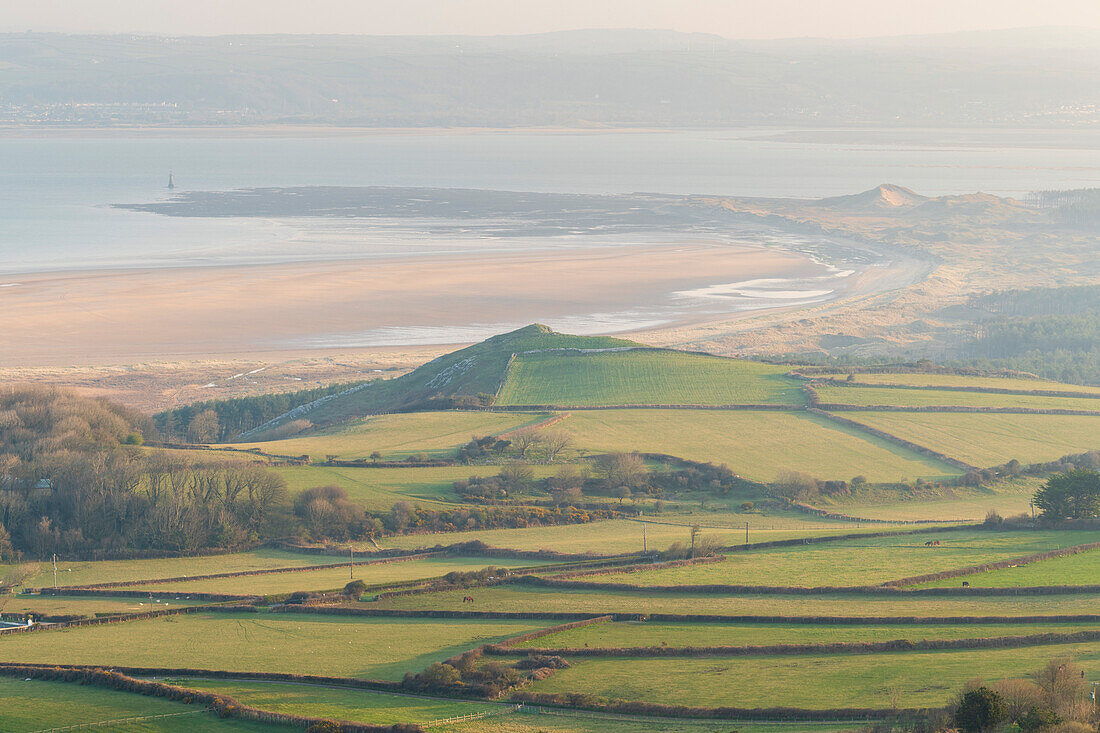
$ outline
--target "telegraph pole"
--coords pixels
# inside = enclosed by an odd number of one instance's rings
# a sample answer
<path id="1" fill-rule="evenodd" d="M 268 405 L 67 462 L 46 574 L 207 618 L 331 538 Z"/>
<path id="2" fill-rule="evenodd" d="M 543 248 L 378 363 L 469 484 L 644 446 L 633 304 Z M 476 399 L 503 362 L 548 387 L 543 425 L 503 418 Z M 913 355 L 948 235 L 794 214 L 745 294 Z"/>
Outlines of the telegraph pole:
<path id="1" fill-rule="evenodd" d="M 647 523 L 643 522 L 643 555 L 647 552 L 646 529 L 646 524 Z"/>
<path id="2" fill-rule="evenodd" d="M 745 545 L 749 544 L 749 523 L 750 522 L 746 521 L 745 526 Z"/>
<path id="3" fill-rule="evenodd" d="M 354 581 L 354 548 L 352 545 L 349 549 L 349 578 Z"/>
<path id="4" fill-rule="evenodd" d="M 53 575 L 53 586 L 55 590 L 57 587 L 57 557 L 56 553 L 52 555 Z"/>

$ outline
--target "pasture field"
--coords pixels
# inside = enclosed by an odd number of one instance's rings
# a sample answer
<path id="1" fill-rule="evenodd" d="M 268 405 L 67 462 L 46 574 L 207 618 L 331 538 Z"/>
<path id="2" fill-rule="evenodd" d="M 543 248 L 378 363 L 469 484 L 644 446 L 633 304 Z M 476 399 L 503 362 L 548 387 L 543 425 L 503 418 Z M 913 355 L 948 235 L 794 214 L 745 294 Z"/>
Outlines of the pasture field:
<path id="1" fill-rule="evenodd" d="M 199 613 L 104 625 L 0 637 L 0 661 L 51 664 L 86 664 L 149 667 L 162 666 L 243 671 L 280 672 L 399 680 L 406 671 L 416 671 L 482 643 L 497 641 L 546 626 L 551 622 L 495 621 L 431 619 L 393 619 L 333 617 L 305 614 L 254 614 Z"/>
<path id="2" fill-rule="evenodd" d="M 141 613 L 165 608 L 164 602 L 152 601 L 136 592 L 132 597 L 92 597 L 40 595 L 22 594 L 0 598 L 0 610 L 7 614 L 14 613 L 20 614 L 31 613 L 42 615 L 80 615 Z M 183 599 L 167 601 L 169 609 L 184 606 L 202 605 L 209 602 Z"/>
<path id="3" fill-rule="evenodd" d="M 170 558 L 98 561 L 76 561 L 58 559 L 57 586 L 70 586 L 160 578 L 165 578 L 288 567 L 302 567 L 346 561 L 346 556 L 316 555 L 290 552 L 269 548 L 260 548 L 246 552 Z M 53 572 L 50 563 L 40 563 L 38 573 L 25 584 L 32 587 L 53 585 Z"/>
<path id="4" fill-rule="evenodd" d="M 844 412 L 846 417 L 979 467 L 1001 465 L 1012 460 L 1028 463 L 1056 460 L 1066 455 L 1100 449 L 1100 417 L 1084 416 L 1022 414 L 926 413 L 865 412 Z"/>
<path id="5" fill-rule="evenodd" d="M 504 558 L 483 558 L 445 557 L 357 566 L 353 568 L 341 567 L 271 574 L 163 583 L 135 586 L 133 590 L 163 591 L 183 593 L 216 593 L 242 595 L 269 595 L 303 591 L 336 590 L 342 588 L 352 579 L 361 580 L 369 586 L 438 577 L 454 571 L 463 572 L 478 570 L 489 566 L 502 567 L 526 567 L 546 564 L 539 561 Z"/>
<path id="6" fill-rule="evenodd" d="M 1042 391 L 1053 392 L 1086 393 L 1100 395 L 1100 387 L 1055 382 L 1042 379 L 1013 378 L 1009 377 L 985 377 L 943 374 L 905 373 L 856 373 L 854 381 L 858 383 L 934 387 L 938 386 L 1005 389 L 1026 392 Z M 847 372 L 822 375 L 814 375 L 814 378 L 847 380 Z"/>
<path id="7" fill-rule="evenodd" d="M 906 406 L 916 407 L 948 405 L 952 406 L 1075 410 L 1088 411 L 1100 411 L 1100 399 L 1083 398 L 954 391 L 942 391 L 919 389 L 857 387 L 822 385 L 815 388 L 822 403 Z"/>
<path id="8" fill-rule="evenodd" d="M 288 492 L 293 496 L 309 488 L 328 485 L 338 485 L 346 491 L 350 500 L 371 511 L 389 511 L 396 502 L 402 501 L 429 506 L 453 505 L 459 500 L 452 489 L 454 481 L 468 479 L 474 476 L 484 477 L 497 475 L 502 467 L 493 465 L 414 468 L 356 468 L 321 466 L 279 466 L 275 470 L 287 480 Z M 534 478 L 539 479 L 554 475 L 561 465 L 531 465 Z"/>
<path id="9" fill-rule="evenodd" d="M 903 639 L 911 641 L 1019 636 L 1050 633 L 1068 633 L 1100 629 L 1100 623 L 955 624 L 883 625 L 754 624 L 734 624 L 675 622 L 608 622 L 567 630 L 518 644 L 515 648 L 521 651 L 526 648 L 590 648 L 744 646 L 783 644 L 815 644 L 839 642 L 873 642 Z"/>
<path id="10" fill-rule="evenodd" d="M 719 615 L 874 617 L 974 617 L 1091 614 L 1100 613 L 1100 594 L 1081 594 L 1050 596 L 889 596 L 837 594 L 823 595 L 669 593 L 638 591 L 612 591 L 511 586 L 504 585 L 467 591 L 456 590 L 398 597 L 360 605 L 371 608 L 412 609 L 458 609 L 518 612 L 534 609 L 599 615 L 607 613 L 685 613 Z M 463 595 L 471 595 L 476 602 L 462 606 Z"/>
<path id="11" fill-rule="evenodd" d="M 724 584 L 778 586 L 834 586 L 875 585 L 902 578 L 992 562 L 1097 541 L 1100 533 L 1084 531 L 1043 531 L 1005 532 L 971 530 L 945 533 L 908 535 L 831 542 L 816 545 L 773 548 L 730 553 L 725 561 L 635 572 L 580 577 L 575 580 L 599 583 L 625 583 L 648 586 Z M 941 541 L 941 547 L 926 547 L 924 543 L 930 540 Z"/>
<path id="12" fill-rule="evenodd" d="M 964 487 L 925 490 L 906 488 L 899 491 L 868 488 L 854 490 L 850 496 L 823 497 L 814 504 L 841 513 L 879 520 L 961 520 L 982 521 L 991 509 L 1005 517 L 1029 513 L 1031 497 L 1045 479 L 1036 477 L 1021 477 L 999 481 L 991 486 L 970 488 Z"/>
<path id="13" fill-rule="evenodd" d="M 772 481 L 784 470 L 800 471 L 822 479 L 848 479 L 862 474 L 871 481 L 897 481 L 903 478 L 939 479 L 960 474 L 958 469 L 855 429 L 850 429 L 811 414 L 795 412 L 725 411 L 719 410 L 609 410 L 574 412 L 561 426 L 573 434 L 577 447 L 594 452 L 616 451 L 664 453 L 692 460 L 727 465 L 734 472 L 753 480 Z"/>
<path id="14" fill-rule="evenodd" d="M 965 577 L 972 586 L 981 587 L 1019 587 L 1053 585 L 1087 585 L 1100 584 L 1100 549 L 1078 554 L 1040 561 L 1017 567 L 995 570 Z M 957 584 L 959 579 L 949 579 L 922 584 L 917 587 L 934 587 Z"/>
<path id="15" fill-rule="evenodd" d="M 96 723 L 103 723 L 103 729 L 121 733 L 259 733 L 272 729 L 264 724 L 219 718 L 201 706 L 184 704 L 136 694 L 69 683 L 0 677 L 0 730 L 13 732 L 42 730 L 70 726 L 85 725 L 94 730 L 100 728 Z M 106 721 L 171 714 L 173 717 L 106 725 Z"/>
<path id="16" fill-rule="evenodd" d="M 184 679 L 178 682 L 184 686 L 231 696 L 242 703 L 263 709 L 299 715 L 382 724 L 405 722 L 420 723 L 467 714 L 491 711 L 497 715 L 466 723 L 433 726 L 433 730 L 456 732 L 474 731 L 490 733 L 672 733 L 729 733 L 730 722 L 693 720 L 681 721 L 655 718 L 642 721 L 581 713 L 550 715 L 511 712 L 507 703 L 473 702 L 419 698 L 368 691 L 256 682 Z M 800 733 L 807 730 L 825 733 L 846 729 L 844 724 L 796 723 L 753 723 L 737 723 L 737 729 L 749 733 Z"/>
<path id="17" fill-rule="evenodd" d="M 581 354 L 576 353 L 548 352 L 521 355 L 512 361 L 496 401 L 498 405 L 535 405 L 602 406 L 626 404 L 670 404 L 693 405 L 758 404 L 803 405 L 806 400 L 799 381 L 785 375 L 788 367 L 688 353 L 658 350 L 635 350 L 627 352 Z"/>
<path id="18" fill-rule="evenodd" d="M 643 551 L 643 523 L 635 520 L 613 519 L 582 524 L 391 536 L 379 540 L 383 548 L 415 549 L 478 540 L 491 546 L 522 550 L 550 549 L 566 553 L 621 554 Z M 802 516 L 716 513 L 695 515 L 673 515 L 645 522 L 645 540 L 648 549 L 664 549 L 673 543 L 690 541 L 690 527 L 695 522 L 702 526 L 704 535 L 711 536 L 728 545 L 742 544 L 745 540 L 745 521 L 750 524 L 749 541 L 756 542 L 864 531 L 868 531 L 868 525 L 851 522 L 832 521 Z M 870 531 L 878 530 L 881 525 L 874 525 Z"/>
<path id="19" fill-rule="evenodd" d="M 471 437 L 503 433 L 546 419 L 546 413 L 495 413 L 475 411 L 443 411 L 388 414 L 363 418 L 339 427 L 282 440 L 235 444 L 240 448 L 261 448 L 264 452 L 285 455 L 309 455 L 316 461 L 332 454 L 343 460 L 366 459 L 375 451 L 382 453 L 385 460 L 400 460 L 414 454 L 423 453 L 432 457 L 451 457 L 455 449 L 469 441 Z"/>
<path id="20" fill-rule="evenodd" d="M 789 706 L 822 709 L 849 707 L 921 707 L 945 705 L 966 681 L 979 677 L 987 681 L 1024 677 L 1058 656 L 1072 656 L 1092 679 L 1100 670 L 1100 646 L 1091 643 L 1055 645 L 1008 649 L 953 650 L 845 655 L 676 659 L 617 658 L 576 660 L 573 666 L 531 686 L 534 692 L 561 692 L 578 689 L 602 697 L 687 705 L 760 707 Z"/>

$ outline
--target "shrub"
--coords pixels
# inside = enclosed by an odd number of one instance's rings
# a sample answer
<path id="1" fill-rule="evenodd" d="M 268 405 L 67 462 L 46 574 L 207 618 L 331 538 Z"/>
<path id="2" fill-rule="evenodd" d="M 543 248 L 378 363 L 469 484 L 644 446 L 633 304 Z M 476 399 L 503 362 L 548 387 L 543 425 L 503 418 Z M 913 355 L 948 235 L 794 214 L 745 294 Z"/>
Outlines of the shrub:
<path id="1" fill-rule="evenodd" d="M 1007 707 L 1002 697 L 995 690 L 982 686 L 964 693 L 957 704 L 953 717 L 957 727 L 966 733 L 981 733 L 992 730 L 1005 720 L 1007 716 Z"/>

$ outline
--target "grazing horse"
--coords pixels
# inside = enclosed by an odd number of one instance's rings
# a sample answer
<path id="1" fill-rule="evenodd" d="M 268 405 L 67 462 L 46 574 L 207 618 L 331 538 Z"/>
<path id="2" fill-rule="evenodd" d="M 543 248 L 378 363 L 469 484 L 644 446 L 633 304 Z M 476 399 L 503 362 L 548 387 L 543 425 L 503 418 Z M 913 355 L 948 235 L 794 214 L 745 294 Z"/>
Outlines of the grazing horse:
<path id="1" fill-rule="evenodd" d="M 963 581 L 962 584 L 963 587 L 970 587 L 970 586 L 969 582 L 965 581 Z"/>
<path id="2" fill-rule="evenodd" d="M 941 546 L 941 541 L 939 540 L 930 540 L 925 543 L 926 548 L 927 547 Z"/>
<path id="3" fill-rule="evenodd" d="M 472 603 L 474 602 L 474 598 L 470 596 L 464 596 L 463 600 L 462 598 L 462 603 Z"/>

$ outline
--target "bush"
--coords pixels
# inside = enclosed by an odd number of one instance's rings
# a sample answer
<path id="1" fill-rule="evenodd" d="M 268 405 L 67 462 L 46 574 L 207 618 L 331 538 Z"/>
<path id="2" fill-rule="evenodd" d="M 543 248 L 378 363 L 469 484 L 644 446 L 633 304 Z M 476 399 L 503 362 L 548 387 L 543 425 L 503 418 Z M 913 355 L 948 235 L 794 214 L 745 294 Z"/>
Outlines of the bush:
<path id="1" fill-rule="evenodd" d="M 344 586 L 343 594 L 353 598 L 358 598 L 366 591 L 366 584 L 361 580 L 353 580 Z"/>
<path id="2" fill-rule="evenodd" d="M 992 730 L 1005 721 L 1007 714 L 1007 707 L 1002 697 L 996 692 L 988 687 L 982 686 L 964 693 L 958 703 L 953 716 L 956 726 L 966 733 L 981 733 Z"/>

